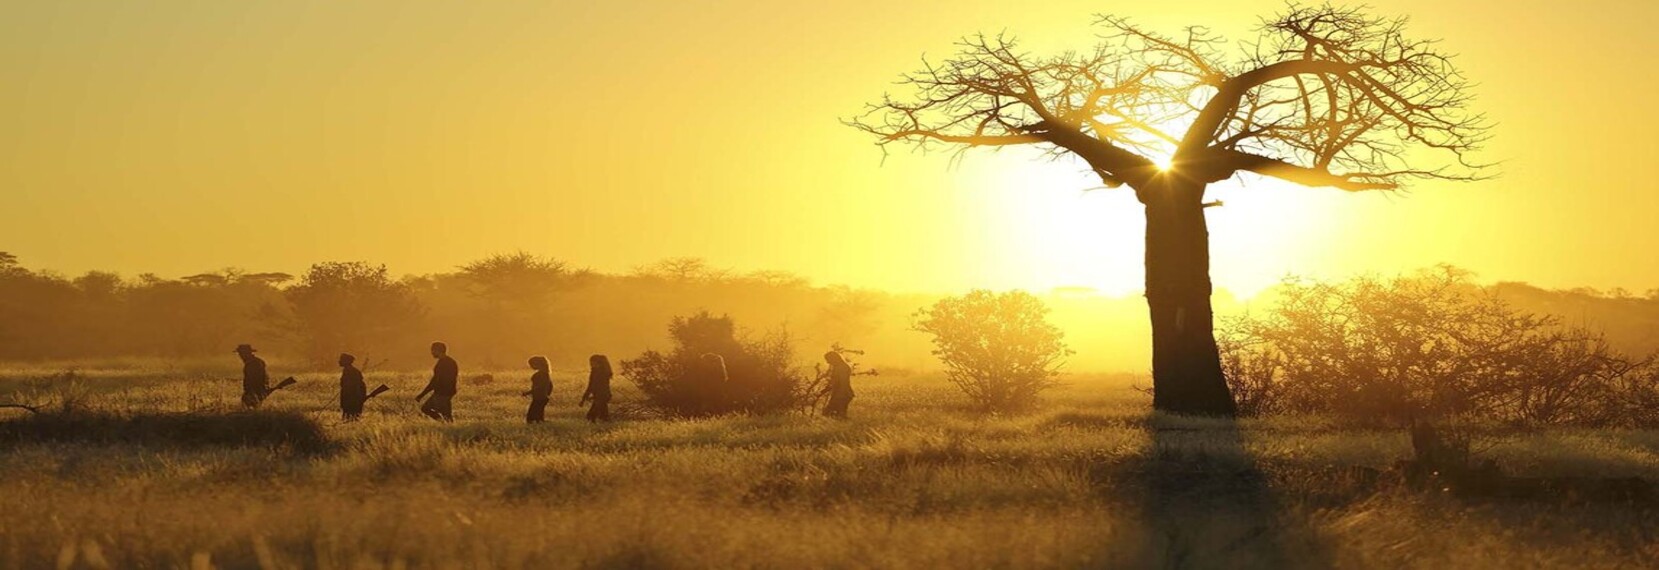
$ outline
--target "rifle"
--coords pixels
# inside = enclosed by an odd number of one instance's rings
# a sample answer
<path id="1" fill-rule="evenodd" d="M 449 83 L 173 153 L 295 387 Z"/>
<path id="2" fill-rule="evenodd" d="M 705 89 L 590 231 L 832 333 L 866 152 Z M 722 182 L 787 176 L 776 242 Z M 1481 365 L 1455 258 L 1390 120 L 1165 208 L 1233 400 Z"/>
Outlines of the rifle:
<path id="1" fill-rule="evenodd" d="M 378 395 L 390 390 L 389 386 L 382 384 L 366 395 L 364 401 L 366 402 Z"/>
<path id="2" fill-rule="evenodd" d="M 287 387 L 296 384 L 297 380 L 293 377 L 287 377 L 281 381 L 275 386 L 268 389 L 264 392 L 264 397 L 267 397 L 276 391 Z"/>

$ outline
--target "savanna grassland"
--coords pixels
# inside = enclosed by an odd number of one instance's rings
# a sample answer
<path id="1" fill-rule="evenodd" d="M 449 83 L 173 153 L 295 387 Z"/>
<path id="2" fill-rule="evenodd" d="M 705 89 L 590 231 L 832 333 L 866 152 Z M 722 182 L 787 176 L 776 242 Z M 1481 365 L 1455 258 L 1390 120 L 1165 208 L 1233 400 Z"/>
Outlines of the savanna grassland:
<path id="1" fill-rule="evenodd" d="M 56 367 L 0 371 L 0 393 L 62 409 L 62 402 L 119 417 L 198 417 L 134 433 L 16 428 L 28 412 L 6 409 L 0 457 L 0 568 L 959 568 L 1229 567 L 1638 568 L 1659 558 L 1659 516 L 1650 504 L 1567 500 L 1474 500 L 1413 491 L 1362 467 L 1384 470 L 1411 451 L 1402 430 L 1302 417 L 1229 422 L 1149 415 L 1149 400 L 1125 377 L 1070 376 L 1029 414 L 986 417 L 973 411 L 944 379 L 923 374 L 859 378 L 850 421 L 795 415 L 684 420 L 633 417 L 598 427 L 580 420 L 578 371 L 557 372 L 549 423 L 527 427 L 522 421 L 526 373 L 498 371 L 488 383 L 464 372 L 453 426 L 418 417 L 411 397 L 426 379 L 421 374 L 370 372 L 368 383 L 392 385 L 357 424 L 338 421 L 333 374 L 306 374 L 255 415 L 234 410 L 239 386 L 229 369 L 86 369 L 68 379 Z M 1492 430 L 1485 436 L 1481 455 L 1520 475 L 1636 476 L 1659 482 L 1659 432 L 1631 430 Z M 205 437 L 201 430 L 276 430 L 242 439 Z M 625 409 L 637 394 L 619 377 L 617 405 Z"/>

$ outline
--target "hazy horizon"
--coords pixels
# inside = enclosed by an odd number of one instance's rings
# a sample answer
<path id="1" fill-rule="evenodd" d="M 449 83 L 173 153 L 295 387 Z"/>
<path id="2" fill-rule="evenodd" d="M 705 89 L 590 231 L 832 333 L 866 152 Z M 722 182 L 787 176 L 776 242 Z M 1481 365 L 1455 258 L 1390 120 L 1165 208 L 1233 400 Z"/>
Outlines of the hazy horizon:
<path id="1" fill-rule="evenodd" d="M 818 288 L 844 287 L 899 296 L 939 296 L 959 294 L 972 289 L 1021 290 L 1040 295 L 1089 295 L 1112 299 L 1143 296 L 1144 290 L 1140 288 L 1119 291 L 1099 288 L 1086 284 L 1059 284 L 1044 288 L 1010 287 L 1000 289 L 965 285 L 957 289 L 898 289 L 815 280 L 809 276 L 788 272 L 789 276 L 803 278 L 807 286 Z M 197 275 L 234 271 L 245 274 L 282 273 L 299 278 L 313 263 L 293 268 L 267 267 L 256 265 L 224 267 L 168 274 L 151 271 L 121 272 L 95 266 L 73 272 L 31 264 L 28 259 L 19 259 L 20 267 L 36 273 L 72 278 L 91 272 L 114 272 L 125 281 L 152 274 L 161 279 L 176 280 Z M 1659 285 L 1637 289 L 1582 283 L 1554 286 L 1527 281 L 1494 279 L 1473 271 L 1473 282 L 1485 285 L 1516 283 L 1553 291 L 1568 292 L 1586 290 L 1607 294 L 1619 292 L 1640 295 L 1659 290 Z M 460 273 L 463 264 L 499 255 L 525 254 L 568 263 L 567 258 L 532 251 L 514 250 L 488 253 L 428 272 L 411 272 L 386 264 L 388 271 L 399 280 Z M 1444 265 L 1467 271 L 1465 267 L 1448 264 L 1425 264 L 1420 266 L 1370 270 L 1346 274 L 1322 275 L 1286 273 L 1284 279 L 1342 280 L 1362 276 L 1390 277 L 1406 275 Z M 747 268 L 724 266 L 716 258 L 692 257 L 707 263 L 709 269 L 720 273 L 722 277 L 735 279 L 766 275 L 781 277 L 777 268 Z M 1217 302 L 1251 302 L 1283 281 L 1275 281 L 1257 289 L 1242 293 L 1218 284 L 1214 292 Z M 626 267 L 602 268 L 570 264 L 571 271 L 590 271 L 601 274 L 622 277 L 638 275 L 653 263 L 685 258 L 657 258 L 649 262 Z M 363 262 L 378 266 L 384 264 L 372 259 L 323 259 L 312 263 L 334 262 Z"/>

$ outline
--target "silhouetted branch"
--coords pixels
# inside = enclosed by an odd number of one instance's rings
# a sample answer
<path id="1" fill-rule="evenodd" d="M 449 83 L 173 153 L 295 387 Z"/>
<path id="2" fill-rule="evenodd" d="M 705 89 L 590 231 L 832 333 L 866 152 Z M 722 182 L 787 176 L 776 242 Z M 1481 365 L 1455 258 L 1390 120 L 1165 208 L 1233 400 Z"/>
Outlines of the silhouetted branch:
<path id="1" fill-rule="evenodd" d="M 1265 25 L 1250 62 L 1251 69 L 1222 82 L 1183 141 L 1186 146 L 1241 150 L 1319 172 L 1345 171 L 1370 173 L 1348 177 L 1362 180 L 1366 189 L 1393 188 L 1412 178 L 1471 180 L 1482 178 L 1483 167 L 1468 158 L 1485 141 L 1488 124 L 1483 115 L 1467 111 L 1471 99 L 1467 82 L 1433 41 L 1410 39 L 1403 34 L 1407 20 L 1368 17 L 1356 9 L 1294 6 L 1291 12 Z M 1432 169 L 1406 168 L 1406 151 L 1410 145 L 1448 153 L 1450 163 Z"/>
<path id="2" fill-rule="evenodd" d="M 1225 151 L 1228 160 L 1232 166 L 1231 171 L 1243 170 L 1292 182 L 1311 187 L 1331 187 L 1351 191 L 1380 190 L 1392 190 L 1398 188 L 1398 184 L 1389 180 L 1408 173 L 1354 174 L 1336 174 L 1324 170 L 1299 166 L 1280 160 L 1234 151 Z"/>
<path id="3" fill-rule="evenodd" d="M 1090 132 L 1111 132 L 1115 128 L 1095 119 L 1097 113 L 1079 110 L 1086 106 L 1121 100 L 1130 93 L 1129 89 L 1109 98 L 1114 83 L 1093 75 L 1107 63 L 1104 50 L 1088 55 L 1069 54 L 1037 61 L 1017 51 L 1013 39 L 980 35 L 962 40 L 958 56 L 937 64 L 925 61 L 922 70 L 905 75 L 899 83 L 913 90 L 913 98 L 899 99 L 890 96 L 846 124 L 878 136 L 878 146 L 903 141 L 925 149 L 938 142 L 965 148 L 1034 145 L 1058 154 L 1069 152 L 1083 157 L 1109 185 L 1121 184 L 1119 173 L 1150 165 L 1144 158 L 1116 146 L 1117 138 L 1093 136 Z M 1114 107 L 1127 116 L 1126 104 Z"/>
<path id="4" fill-rule="evenodd" d="M 906 98 L 887 97 L 847 124 L 877 136 L 877 145 L 906 142 L 924 150 L 942 144 L 960 149 L 1032 145 L 1055 156 L 1071 154 L 1086 161 L 1108 186 L 1127 184 L 1138 189 L 1156 179 L 1154 164 L 1166 158 L 1187 178 L 1213 182 L 1247 171 L 1310 185 L 1355 190 L 1392 190 L 1412 179 L 1476 180 L 1486 168 L 1468 158 L 1486 138 L 1487 120 L 1469 109 L 1468 83 L 1434 42 L 1405 37 L 1405 20 L 1370 17 L 1357 10 L 1326 6 L 1296 7 L 1265 24 L 1242 58 L 1222 54 L 1223 40 L 1202 27 L 1188 27 L 1183 35 L 1167 36 L 1143 29 L 1122 18 L 1103 16 L 1097 22 L 1107 30 L 1092 51 L 1062 53 L 1041 59 L 1018 51 L 1014 40 L 1002 35 L 964 38 L 957 56 L 904 76 L 899 84 L 911 90 Z M 1430 168 L 1407 167 L 1407 153 L 1414 147 L 1448 154 L 1446 164 Z"/>

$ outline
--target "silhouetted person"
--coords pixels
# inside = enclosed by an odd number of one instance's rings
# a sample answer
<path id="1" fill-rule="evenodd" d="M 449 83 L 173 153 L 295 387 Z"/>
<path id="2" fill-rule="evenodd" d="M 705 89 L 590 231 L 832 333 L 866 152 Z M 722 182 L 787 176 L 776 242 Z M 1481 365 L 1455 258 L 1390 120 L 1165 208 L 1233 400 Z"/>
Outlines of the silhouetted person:
<path id="1" fill-rule="evenodd" d="M 453 422 L 452 401 L 457 392 L 458 378 L 458 365 L 454 359 L 447 355 L 447 345 L 442 342 L 433 342 L 430 349 L 432 356 L 437 359 L 433 371 L 433 376 L 421 393 L 415 397 L 418 402 L 429 393 L 433 396 L 422 405 L 421 412 L 429 417 L 447 422 Z"/>
<path id="2" fill-rule="evenodd" d="M 852 368 L 838 352 L 832 350 L 824 355 L 825 361 L 829 365 L 827 390 L 829 394 L 828 402 L 823 411 L 824 416 L 843 418 L 847 417 L 847 408 L 854 396 L 850 381 L 852 374 Z"/>
<path id="3" fill-rule="evenodd" d="M 268 376 L 265 361 L 254 355 L 256 351 L 250 344 L 241 344 L 233 351 L 240 356 L 243 362 L 243 392 L 241 400 L 244 406 L 251 409 L 258 407 L 269 393 L 268 384 Z"/>
<path id="4" fill-rule="evenodd" d="M 693 375 L 692 397 L 699 414 L 709 414 L 727 411 L 730 400 L 729 376 L 725 361 L 720 354 L 706 353 L 700 356 L 697 367 Z"/>
<path id="5" fill-rule="evenodd" d="M 529 359 L 529 366 L 535 371 L 531 378 L 531 387 L 524 395 L 529 396 L 531 400 L 526 416 L 526 423 L 541 423 L 545 421 L 545 409 L 550 398 L 553 387 L 550 375 L 549 362 L 544 356 L 535 356 Z"/>
<path id="6" fill-rule="evenodd" d="M 590 358 L 590 375 L 586 389 L 581 399 L 581 403 L 592 402 L 586 415 L 586 419 L 591 422 L 603 421 L 610 422 L 608 404 L 612 396 L 610 382 L 613 374 L 608 359 L 605 355 L 594 354 Z"/>
<path id="7" fill-rule="evenodd" d="M 340 405 L 343 421 L 354 421 L 359 419 L 363 411 L 365 402 L 368 398 L 367 389 L 362 372 L 354 366 L 355 358 L 352 354 L 342 353 L 339 357 L 338 364 L 342 369 L 340 381 Z"/>

